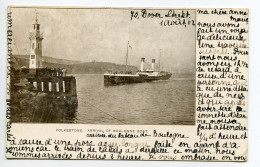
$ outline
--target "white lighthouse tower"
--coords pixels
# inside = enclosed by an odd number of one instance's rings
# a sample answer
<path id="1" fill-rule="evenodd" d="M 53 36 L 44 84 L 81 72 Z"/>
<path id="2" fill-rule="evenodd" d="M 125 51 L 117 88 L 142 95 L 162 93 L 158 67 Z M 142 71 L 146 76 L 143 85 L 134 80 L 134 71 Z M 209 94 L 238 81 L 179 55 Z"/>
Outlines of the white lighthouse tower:
<path id="1" fill-rule="evenodd" d="M 38 68 L 42 68 L 43 67 L 42 60 L 42 44 L 43 36 L 41 32 L 40 31 L 40 24 L 38 22 L 37 14 L 36 12 L 36 17 L 35 22 L 36 23 L 32 24 L 32 30 L 31 30 L 29 35 L 30 43 L 30 57 L 29 68 L 31 72 L 36 72 L 37 67 Z"/>

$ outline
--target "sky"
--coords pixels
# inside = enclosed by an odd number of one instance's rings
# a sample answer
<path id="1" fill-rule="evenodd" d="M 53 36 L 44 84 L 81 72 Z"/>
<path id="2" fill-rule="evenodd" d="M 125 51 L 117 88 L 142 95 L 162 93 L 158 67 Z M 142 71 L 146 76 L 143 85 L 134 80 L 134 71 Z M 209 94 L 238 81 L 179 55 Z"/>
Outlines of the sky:
<path id="1" fill-rule="evenodd" d="M 42 43 L 43 51 L 43 56 L 79 61 L 89 62 L 93 61 L 100 62 L 110 62 L 120 64 L 125 64 L 128 40 L 130 46 L 128 52 L 128 64 L 140 67 L 140 60 L 142 57 L 146 58 L 145 68 L 149 68 L 151 63 L 151 59 L 155 58 L 157 63 L 156 68 L 160 59 L 161 70 L 175 71 L 180 72 L 195 72 L 195 26 L 190 25 L 185 27 L 180 25 L 168 26 L 162 26 L 158 23 L 168 18 L 144 18 L 141 15 L 141 9 L 59 9 L 37 8 L 38 17 L 38 21 L 41 25 L 41 30 L 44 38 Z M 13 49 L 13 54 L 29 54 L 30 48 L 29 33 L 36 18 L 35 8 L 12 8 L 13 29 L 13 33 L 15 45 Z M 159 13 L 163 16 L 170 10 L 148 10 L 146 12 Z M 138 12 L 139 19 L 131 19 L 131 11 Z M 195 19 L 195 10 L 189 10 L 190 14 L 190 19 Z M 175 13 L 180 13 L 183 11 L 179 10 Z M 169 18 L 171 21 L 176 18 Z"/>

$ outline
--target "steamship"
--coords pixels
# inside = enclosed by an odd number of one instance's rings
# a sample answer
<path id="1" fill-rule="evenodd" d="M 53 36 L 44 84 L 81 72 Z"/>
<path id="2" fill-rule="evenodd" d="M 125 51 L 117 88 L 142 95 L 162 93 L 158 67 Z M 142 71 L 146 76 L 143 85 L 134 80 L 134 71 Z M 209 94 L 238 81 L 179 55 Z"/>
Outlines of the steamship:
<path id="1" fill-rule="evenodd" d="M 131 73 L 133 72 L 118 73 L 106 72 L 104 75 L 104 84 L 107 85 L 115 85 L 122 84 L 135 83 L 150 82 L 158 80 L 167 80 L 173 75 L 169 72 L 161 71 L 156 71 L 155 68 L 155 59 L 152 59 L 151 69 L 148 69 L 144 70 L 144 68 L 145 58 L 141 58 L 141 66 L 139 71 L 134 74 Z M 129 41 L 127 46 L 126 63 L 126 72 L 127 70 L 127 61 L 128 53 Z"/>

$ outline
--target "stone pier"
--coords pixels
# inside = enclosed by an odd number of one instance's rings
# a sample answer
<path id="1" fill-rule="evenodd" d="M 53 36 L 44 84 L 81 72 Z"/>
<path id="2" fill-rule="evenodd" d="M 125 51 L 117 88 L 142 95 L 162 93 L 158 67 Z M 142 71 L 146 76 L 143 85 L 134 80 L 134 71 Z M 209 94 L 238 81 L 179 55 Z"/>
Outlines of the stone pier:
<path id="1" fill-rule="evenodd" d="M 75 77 L 69 76 L 66 77 L 39 77 L 27 78 L 29 83 L 30 82 L 33 86 L 34 88 L 40 92 L 42 92 L 60 95 L 66 95 L 68 94 L 73 95 L 77 95 L 76 86 L 76 81 Z"/>

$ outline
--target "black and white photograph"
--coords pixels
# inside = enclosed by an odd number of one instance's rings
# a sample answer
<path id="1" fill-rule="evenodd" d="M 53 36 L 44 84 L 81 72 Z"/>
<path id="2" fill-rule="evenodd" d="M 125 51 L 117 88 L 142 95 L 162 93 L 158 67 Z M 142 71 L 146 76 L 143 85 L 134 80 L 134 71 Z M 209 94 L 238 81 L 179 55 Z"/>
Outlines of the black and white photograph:
<path id="1" fill-rule="evenodd" d="M 10 86 L 11 122 L 16 123 L 62 123 L 85 124 L 132 125 L 195 125 L 195 104 L 196 74 L 195 51 L 196 45 L 195 10 L 189 9 L 173 9 L 111 8 L 76 8 L 12 7 L 11 11 L 12 25 L 12 55 L 10 61 L 10 71 L 11 77 Z"/>
<path id="2" fill-rule="evenodd" d="M 0 51 L 2 56 L 0 63 L 1 82 L 2 130 L 2 158 L 0 162 L 4 166 L 122 166 L 206 166 L 219 164 L 223 166 L 257 166 L 258 132 L 256 121 L 258 117 L 257 106 L 257 71 L 257 28 L 259 24 L 257 4 L 250 0 L 246 2 L 242 1 L 221 0 L 217 1 L 196 0 L 128 1 L 103 0 L 97 1 L 41 0 L 5 0 L 0 2 L 2 23 L 0 31 L 1 35 Z"/>

